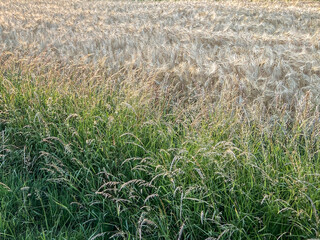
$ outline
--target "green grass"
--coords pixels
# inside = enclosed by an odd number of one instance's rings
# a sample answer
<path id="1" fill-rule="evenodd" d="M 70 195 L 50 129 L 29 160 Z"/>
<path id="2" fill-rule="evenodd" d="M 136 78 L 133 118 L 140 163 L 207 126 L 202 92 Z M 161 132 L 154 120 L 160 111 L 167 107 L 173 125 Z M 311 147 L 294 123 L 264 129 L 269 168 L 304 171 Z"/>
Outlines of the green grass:
<path id="1" fill-rule="evenodd" d="M 320 238 L 320 157 L 319 120 L 315 117 L 288 122 L 282 119 L 267 123 L 244 118 L 240 112 L 221 108 L 209 111 L 210 107 L 176 107 L 167 99 L 161 101 L 131 96 L 130 89 L 102 90 L 99 86 L 86 89 L 39 78 L 34 78 L 24 75 L 4 73 L 0 78 L 0 239 L 108 239 L 112 236 L 116 239 L 297 239 Z"/>

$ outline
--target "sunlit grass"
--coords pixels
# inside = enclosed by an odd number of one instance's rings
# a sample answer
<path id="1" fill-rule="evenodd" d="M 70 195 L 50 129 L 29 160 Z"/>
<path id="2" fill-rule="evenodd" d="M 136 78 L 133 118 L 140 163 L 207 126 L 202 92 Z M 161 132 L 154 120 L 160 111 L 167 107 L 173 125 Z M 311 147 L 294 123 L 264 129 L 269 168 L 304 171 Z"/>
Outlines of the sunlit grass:
<path id="1" fill-rule="evenodd" d="M 319 2 L 273 1 L 217 1 L 213 2 L 165 1 L 126 1 L 38 0 L 0 0 L 0 239 L 196 239 L 216 240 L 231 239 L 320 239 L 320 117 L 319 113 L 320 93 Z"/>
<path id="2" fill-rule="evenodd" d="M 240 109 L 231 111 L 217 108 L 212 113 L 199 106 L 186 109 L 175 107 L 166 100 L 160 102 L 150 98 L 147 106 L 140 103 L 145 100 L 144 96 L 128 96 L 129 87 L 122 87 L 117 92 L 110 89 L 98 92 L 82 89 L 83 95 L 62 84 L 58 85 L 49 80 L 41 80 L 25 75 L 5 73 L 0 80 L 1 141 L 0 194 L 0 233 L 2 239 L 95 239 L 107 239 L 112 236 L 117 239 L 247 239 L 303 239 L 319 237 L 320 178 L 319 133 L 319 119 L 315 112 L 309 118 L 286 122 L 279 120 L 267 124 L 256 120 L 248 120 Z"/>

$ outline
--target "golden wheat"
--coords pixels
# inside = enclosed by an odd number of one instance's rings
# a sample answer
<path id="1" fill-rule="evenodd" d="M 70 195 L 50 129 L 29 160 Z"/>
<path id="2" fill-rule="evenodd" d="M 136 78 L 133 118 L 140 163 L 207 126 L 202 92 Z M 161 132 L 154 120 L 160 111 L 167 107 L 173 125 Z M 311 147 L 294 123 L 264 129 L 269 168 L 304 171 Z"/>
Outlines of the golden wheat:
<path id="1" fill-rule="evenodd" d="M 320 87 L 320 2 L 314 2 L 248 2 L 240 1 L 206 2 L 124 2 L 65 0 L 9 0 L 0 2 L 0 60 L 4 67 L 9 58 L 35 66 L 33 71 L 58 65 L 64 66 L 63 71 L 59 67 L 60 75 L 78 64 L 86 64 L 94 69 L 98 69 L 92 78 L 103 78 L 122 72 L 122 76 L 117 75 L 118 80 L 130 79 L 143 85 L 157 86 L 160 91 L 192 98 L 209 97 L 215 101 L 235 99 L 240 104 L 270 107 L 281 104 L 293 108 L 307 96 L 313 104 L 319 105 Z M 78 69 L 71 72 L 82 72 Z"/>

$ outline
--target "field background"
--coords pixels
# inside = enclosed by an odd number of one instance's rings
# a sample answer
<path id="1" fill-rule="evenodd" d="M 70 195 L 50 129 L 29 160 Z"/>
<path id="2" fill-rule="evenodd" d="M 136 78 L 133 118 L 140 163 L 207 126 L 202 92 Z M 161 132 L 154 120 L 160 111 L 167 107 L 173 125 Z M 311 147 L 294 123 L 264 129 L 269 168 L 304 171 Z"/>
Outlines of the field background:
<path id="1" fill-rule="evenodd" d="M 56 0 L 8 0 L 0 3 L 0 239 L 278 239 L 316 239 L 320 237 L 320 113 L 320 1 L 260 1 L 256 2 L 236 1 L 169 1 L 153 2 Z"/>
<path id="2" fill-rule="evenodd" d="M 144 2 L 70 1 L 60 0 L 51 2 L 45 1 L 10 1 L 1 1 L 1 15 L 0 52 L 5 56 L 11 54 L 24 64 L 37 63 L 50 66 L 57 63 L 67 70 L 74 64 L 94 64 L 109 76 L 116 73 L 126 71 L 130 73 L 137 72 L 142 76 L 140 82 L 146 85 L 146 74 L 164 92 L 170 91 L 171 96 L 187 95 L 189 99 L 202 97 L 207 94 L 216 100 L 223 98 L 227 101 L 237 96 L 240 102 L 244 101 L 249 104 L 255 103 L 266 106 L 285 103 L 294 107 L 305 93 L 309 92 L 314 102 L 318 104 L 320 91 L 319 82 L 320 67 L 319 51 L 320 27 L 319 2 L 278 2 L 274 3 L 264 2 L 251 3 L 238 1 L 216 2 Z M 134 80 L 139 81 L 135 75 Z"/>

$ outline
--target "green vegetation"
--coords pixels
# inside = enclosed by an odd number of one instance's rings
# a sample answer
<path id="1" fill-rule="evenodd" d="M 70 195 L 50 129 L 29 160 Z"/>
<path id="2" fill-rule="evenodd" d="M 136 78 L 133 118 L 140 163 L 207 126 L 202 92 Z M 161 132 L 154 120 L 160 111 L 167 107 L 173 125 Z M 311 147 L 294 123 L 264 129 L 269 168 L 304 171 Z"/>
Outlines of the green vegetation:
<path id="1" fill-rule="evenodd" d="M 0 239 L 115 239 L 304 239 L 320 237 L 320 159 L 319 116 L 314 111 L 289 121 L 284 118 L 261 121 L 250 119 L 239 109 L 212 107 L 208 104 L 195 103 L 176 106 L 168 99 L 161 100 L 141 94 L 132 94 L 133 89 L 125 85 L 109 88 L 89 83 L 85 86 L 32 77 L 27 75 L 4 72 L 0 78 Z"/>

